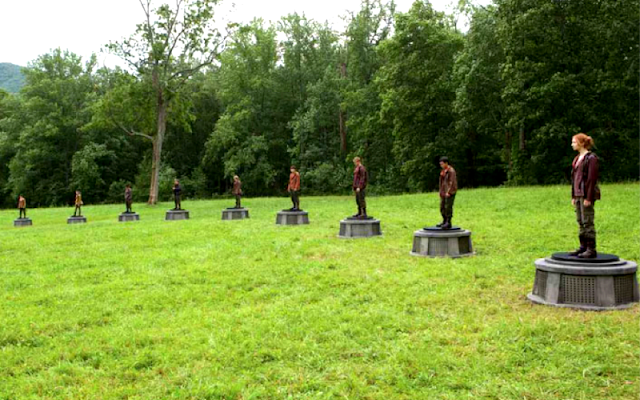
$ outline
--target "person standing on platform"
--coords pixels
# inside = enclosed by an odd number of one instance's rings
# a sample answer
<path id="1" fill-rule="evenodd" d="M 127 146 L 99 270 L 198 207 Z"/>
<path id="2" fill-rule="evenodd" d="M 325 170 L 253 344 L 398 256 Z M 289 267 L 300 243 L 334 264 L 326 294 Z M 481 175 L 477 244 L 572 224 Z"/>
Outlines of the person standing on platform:
<path id="1" fill-rule="evenodd" d="M 353 183 L 352 188 L 355 194 L 356 201 L 358 209 L 358 213 L 353 216 L 353 217 L 361 219 L 367 219 L 366 193 L 365 192 L 368 181 L 368 173 L 365 167 L 362 165 L 360 157 L 356 157 L 352 160 L 355 166 L 354 172 Z"/>
<path id="2" fill-rule="evenodd" d="M 241 186 L 242 188 L 242 183 L 238 175 L 234 175 L 233 180 L 234 180 L 233 184 L 233 188 L 232 192 L 235 197 L 236 203 L 235 208 L 239 209 L 242 208 L 241 205 L 242 191 Z"/>
<path id="3" fill-rule="evenodd" d="M 21 195 L 20 194 L 18 201 L 19 215 L 19 219 L 22 218 L 27 218 L 26 213 L 26 199 Z"/>
<path id="4" fill-rule="evenodd" d="M 174 206 L 175 204 L 174 210 L 181 210 L 181 192 L 182 190 L 178 179 L 176 179 L 175 178 L 173 187 L 174 199 Z"/>
<path id="5" fill-rule="evenodd" d="M 287 189 L 290 195 L 293 206 L 289 211 L 300 211 L 299 195 L 300 193 L 300 175 L 295 166 L 293 164 L 290 168 L 290 172 L 289 183 Z"/>
<path id="6" fill-rule="evenodd" d="M 125 188 L 124 198 L 125 200 L 126 209 L 125 213 L 132 213 L 132 190 L 130 184 L 127 184 Z"/>
<path id="7" fill-rule="evenodd" d="M 572 203 L 575 208 L 576 216 L 579 227 L 579 234 L 580 248 L 568 254 L 571 256 L 576 256 L 580 258 L 597 258 L 596 243 L 596 232 L 594 223 L 595 213 L 594 205 L 596 201 L 601 198 L 600 191 L 598 184 L 599 174 L 598 157 L 591 150 L 594 144 L 593 139 L 589 136 L 583 133 L 572 136 L 571 148 L 579 153 L 574 159 L 572 163 L 572 173 L 571 177 L 572 187 Z"/>
<path id="8" fill-rule="evenodd" d="M 75 202 L 74 217 L 78 216 L 81 217 L 82 215 L 81 211 L 81 207 L 83 203 L 80 191 L 76 190 L 75 195 Z"/>
<path id="9" fill-rule="evenodd" d="M 451 229 L 452 226 L 451 222 L 453 214 L 453 209 L 455 198 L 457 191 L 457 178 L 455 169 L 450 165 L 447 157 L 441 157 L 439 162 L 441 169 L 439 180 L 440 210 L 443 219 L 442 223 L 435 225 L 443 229 Z"/>

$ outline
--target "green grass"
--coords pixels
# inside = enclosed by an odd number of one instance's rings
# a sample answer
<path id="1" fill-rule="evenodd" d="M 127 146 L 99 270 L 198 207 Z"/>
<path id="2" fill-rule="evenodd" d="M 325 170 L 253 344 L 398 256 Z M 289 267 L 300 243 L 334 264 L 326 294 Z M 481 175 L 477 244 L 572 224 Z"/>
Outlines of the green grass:
<path id="1" fill-rule="evenodd" d="M 18 210 L 0 211 L 0 399 L 562 399 L 637 399 L 639 381 L 638 306 L 618 312 L 587 312 L 533 305 L 524 298 L 533 286 L 534 259 L 576 247 L 577 229 L 566 186 L 464 190 L 457 195 L 454 222 L 472 231 L 477 256 L 454 260 L 410 257 L 413 230 L 439 220 L 437 194 L 369 197 L 369 212 L 382 220 L 383 238 L 338 240 L 339 219 L 355 211 L 352 197 L 302 197 L 302 207 L 310 212 L 310 226 L 275 226 L 275 211 L 291 206 L 287 198 L 245 199 L 252 219 L 240 221 L 220 221 L 221 209 L 232 204 L 232 200 L 183 202 L 193 218 L 188 221 L 163 221 L 167 203 L 157 207 L 133 206 L 141 215 L 140 223 L 117 223 L 122 206 L 86 206 L 87 225 L 68 226 L 65 221 L 73 208 L 28 210 L 35 226 L 21 229 L 11 227 Z M 640 187 L 636 184 L 603 185 L 603 200 L 597 204 L 596 217 L 600 250 L 638 262 L 640 246 Z"/>

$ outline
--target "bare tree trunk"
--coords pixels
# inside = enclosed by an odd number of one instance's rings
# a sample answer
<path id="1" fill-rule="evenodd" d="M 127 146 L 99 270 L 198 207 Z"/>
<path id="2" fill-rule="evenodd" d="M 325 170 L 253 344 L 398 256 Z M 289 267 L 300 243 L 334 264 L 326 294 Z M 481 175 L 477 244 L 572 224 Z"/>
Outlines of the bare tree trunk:
<path id="1" fill-rule="evenodd" d="M 505 156 L 508 168 L 508 172 L 510 173 L 512 169 L 512 151 L 511 134 L 509 131 L 505 131 Z"/>
<path id="2" fill-rule="evenodd" d="M 344 111 L 340 108 L 339 115 L 339 126 L 340 134 L 341 148 L 341 152 L 342 156 L 346 155 L 347 151 L 347 143 L 346 120 L 346 115 Z M 343 78 L 345 78 L 347 73 L 346 72 L 346 63 L 341 63 L 340 68 L 340 73 Z"/>
<path id="3" fill-rule="evenodd" d="M 158 106 L 157 125 L 157 133 L 153 141 L 152 167 L 151 170 L 151 180 L 148 204 L 155 204 L 158 202 L 159 186 L 159 174 L 161 167 L 161 159 L 162 149 L 166 128 L 167 107 L 165 103 Z"/>

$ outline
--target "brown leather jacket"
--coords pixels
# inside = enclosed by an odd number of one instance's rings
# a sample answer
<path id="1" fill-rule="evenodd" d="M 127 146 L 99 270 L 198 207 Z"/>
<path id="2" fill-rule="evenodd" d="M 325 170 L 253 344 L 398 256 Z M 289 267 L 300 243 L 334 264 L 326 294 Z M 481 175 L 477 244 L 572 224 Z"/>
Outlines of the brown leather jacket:
<path id="1" fill-rule="evenodd" d="M 287 189 L 289 191 L 299 191 L 300 189 L 300 175 L 297 171 L 290 174 L 290 178 L 289 183 Z"/>
<path id="2" fill-rule="evenodd" d="M 575 157 L 572 163 L 572 173 L 571 177 L 572 187 L 572 198 L 582 197 L 592 203 L 601 198 L 598 183 L 599 174 L 598 159 L 594 153 L 590 152 L 585 155 L 580 163 L 578 163 L 579 155 Z"/>
<path id="3" fill-rule="evenodd" d="M 448 165 L 448 168 L 441 171 L 440 175 L 439 184 L 439 193 L 440 197 L 445 197 L 445 194 L 455 195 L 457 191 L 457 180 L 456 173 L 454 168 Z"/>
<path id="4" fill-rule="evenodd" d="M 26 199 L 20 195 L 18 203 L 18 207 L 19 209 L 26 208 Z"/>
<path id="5" fill-rule="evenodd" d="M 242 191 L 241 186 L 242 185 L 241 181 L 234 181 L 233 185 L 232 194 L 235 195 L 242 195 Z"/>
<path id="6" fill-rule="evenodd" d="M 126 202 L 131 202 L 132 200 L 132 189 L 130 188 L 126 188 L 125 191 L 124 198 Z"/>
<path id="7" fill-rule="evenodd" d="M 80 206 L 84 204 L 83 203 L 82 199 L 81 194 L 77 194 L 75 197 L 75 204 L 76 206 Z"/>
<path id="8" fill-rule="evenodd" d="M 358 189 L 363 190 L 366 188 L 368 181 L 368 173 L 366 169 L 363 165 L 358 165 L 354 170 L 353 184 L 352 186 L 353 190 Z"/>

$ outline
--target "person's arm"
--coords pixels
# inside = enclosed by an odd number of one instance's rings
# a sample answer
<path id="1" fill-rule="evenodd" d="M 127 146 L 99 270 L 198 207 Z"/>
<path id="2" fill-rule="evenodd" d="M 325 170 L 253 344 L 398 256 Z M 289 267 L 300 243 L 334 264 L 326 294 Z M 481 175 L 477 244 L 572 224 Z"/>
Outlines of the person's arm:
<path id="1" fill-rule="evenodd" d="M 456 173 L 454 169 L 451 169 L 450 172 L 448 190 L 448 195 L 451 196 L 451 195 L 456 193 L 457 189 L 457 178 Z"/>
<path id="2" fill-rule="evenodd" d="M 585 206 L 590 206 L 595 201 L 596 197 L 596 186 L 598 179 L 599 171 L 598 164 L 598 160 L 596 156 L 590 156 L 588 162 L 587 166 L 588 168 L 588 172 L 586 181 L 584 186 L 585 194 Z"/>

